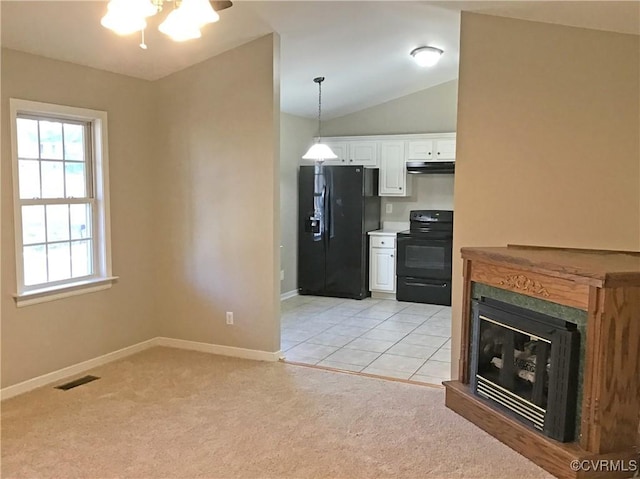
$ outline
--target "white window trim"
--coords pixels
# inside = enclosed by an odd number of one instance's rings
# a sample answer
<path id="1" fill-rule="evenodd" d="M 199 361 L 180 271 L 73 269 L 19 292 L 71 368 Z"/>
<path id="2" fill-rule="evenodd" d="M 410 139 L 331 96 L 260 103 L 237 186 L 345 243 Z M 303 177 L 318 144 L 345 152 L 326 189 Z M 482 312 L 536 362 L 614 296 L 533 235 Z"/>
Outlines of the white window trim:
<path id="1" fill-rule="evenodd" d="M 109 194 L 109 181 L 107 127 L 107 112 L 96 110 L 10 98 L 10 104 L 14 222 L 16 279 L 17 291 L 14 297 L 18 307 L 60 299 L 67 297 L 109 288 L 118 277 L 112 275 Z M 92 148 L 95 180 L 95 200 L 97 204 L 95 221 L 98 233 L 95 237 L 97 258 L 96 265 L 96 274 L 93 278 L 56 285 L 46 285 L 42 288 L 25 290 L 24 285 L 22 251 L 22 222 L 19 195 L 17 140 L 17 118 L 19 114 L 42 115 L 50 115 L 62 119 L 86 121 L 91 123 L 93 132 Z"/>

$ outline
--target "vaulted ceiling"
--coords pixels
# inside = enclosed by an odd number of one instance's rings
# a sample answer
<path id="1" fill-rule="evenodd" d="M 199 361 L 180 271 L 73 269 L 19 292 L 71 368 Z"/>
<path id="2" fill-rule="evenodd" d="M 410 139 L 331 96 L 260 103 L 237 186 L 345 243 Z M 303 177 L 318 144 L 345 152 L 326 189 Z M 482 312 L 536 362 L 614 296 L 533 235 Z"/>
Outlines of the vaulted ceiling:
<path id="1" fill-rule="evenodd" d="M 281 35 L 281 101 L 283 112 L 312 117 L 316 112 L 317 87 L 311 80 L 316 76 L 326 76 L 323 86 L 323 112 L 326 119 L 362 109 L 457 78 L 458 71 L 459 19 L 462 10 L 636 34 L 640 34 L 640 3 L 636 1 L 610 2 L 567 2 L 519 1 L 501 2 L 470 1 L 454 2 L 354 1 L 236 1 L 233 7 L 220 12 L 220 22 L 204 27 L 202 39 L 177 44 L 156 30 L 164 14 L 150 18 L 146 36 L 147 50 L 139 49 L 139 36 L 120 37 L 100 26 L 100 19 L 106 11 L 106 1 L 2 1 L 2 46 L 149 80 L 158 79 L 274 31 Z M 437 46 L 445 51 L 439 64 L 429 69 L 419 68 L 410 60 L 409 51 L 421 45 Z"/>

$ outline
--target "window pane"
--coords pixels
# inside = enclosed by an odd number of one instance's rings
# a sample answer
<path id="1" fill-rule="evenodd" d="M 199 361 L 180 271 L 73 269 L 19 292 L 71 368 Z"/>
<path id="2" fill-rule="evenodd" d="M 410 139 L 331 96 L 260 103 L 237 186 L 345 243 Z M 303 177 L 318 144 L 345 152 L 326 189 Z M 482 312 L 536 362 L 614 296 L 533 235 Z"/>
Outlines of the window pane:
<path id="1" fill-rule="evenodd" d="M 71 278 L 70 255 L 70 247 L 69 243 L 62 243 L 58 244 L 48 245 L 48 256 L 47 254 L 49 273 L 49 281 L 55 281 L 67 279 Z"/>
<path id="2" fill-rule="evenodd" d="M 72 259 L 72 277 L 80 277 L 92 274 L 92 262 L 91 241 L 77 241 L 71 243 Z"/>
<path id="3" fill-rule="evenodd" d="M 47 281 L 46 256 L 46 248 L 43 244 L 38 246 L 27 246 L 23 248 L 24 274 L 24 281 L 27 286 L 44 283 Z"/>
<path id="4" fill-rule="evenodd" d="M 42 198 L 64 198 L 64 176 L 63 163 L 54 161 L 41 161 L 42 179 Z"/>
<path id="5" fill-rule="evenodd" d="M 66 197 L 72 197 L 77 198 L 86 197 L 85 163 L 65 163 L 66 187 Z"/>
<path id="6" fill-rule="evenodd" d="M 37 120 L 18 118 L 17 121 L 17 140 L 18 158 L 39 158 L 38 135 L 38 124 Z"/>
<path id="7" fill-rule="evenodd" d="M 19 160 L 19 183 L 20 199 L 27 199 L 40 198 L 40 174 L 39 161 L 35 160 Z"/>
<path id="8" fill-rule="evenodd" d="M 91 238 L 91 209 L 89 204 L 72 204 L 70 207 L 70 215 L 71 239 L 76 239 Z"/>
<path id="9" fill-rule="evenodd" d="M 84 161 L 84 128 L 82 125 L 70 124 L 64 124 L 64 151 L 65 159 L 69 161 Z"/>
<path id="10" fill-rule="evenodd" d="M 22 206 L 23 244 L 45 243 L 45 224 L 44 205 L 35 205 L 33 206 Z"/>
<path id="11" fill-rule="evenodd" d="M 46 205 L 47 238 L 48 242 L 69 240 L 69 205 Z"/>
<path id="12" fill-rule="evenodd" d="M 60 122 L 40 121 L 40 148 L 41 158 L 46 159 L 63 159 L 62 125 Z"/>

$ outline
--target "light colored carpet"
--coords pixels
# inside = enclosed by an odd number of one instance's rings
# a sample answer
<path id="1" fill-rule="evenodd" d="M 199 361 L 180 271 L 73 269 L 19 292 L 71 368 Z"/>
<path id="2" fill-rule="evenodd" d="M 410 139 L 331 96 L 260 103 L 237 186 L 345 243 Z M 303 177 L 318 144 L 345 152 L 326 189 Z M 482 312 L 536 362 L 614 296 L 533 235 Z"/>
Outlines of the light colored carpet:
<path id="1" fill-rule="evenodd" d="M 552 478 L 547 473 L 443 406 L 443 390 L 279 363 L 263 363 L 166 348 L 155 348 L 89 372 L 102 379 L 65 392 L 48 387 L 2 402 L 2 477 L 73 478 L 376 478 Z"/>

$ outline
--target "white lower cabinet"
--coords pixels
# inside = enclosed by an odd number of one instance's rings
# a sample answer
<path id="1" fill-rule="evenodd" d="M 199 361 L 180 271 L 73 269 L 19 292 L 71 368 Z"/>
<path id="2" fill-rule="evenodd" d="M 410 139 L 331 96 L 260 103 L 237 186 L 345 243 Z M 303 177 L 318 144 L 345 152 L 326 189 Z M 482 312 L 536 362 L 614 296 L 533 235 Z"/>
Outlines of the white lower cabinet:
<path id="1" fill-rule="evenodd" d="M 371 235 L 370 247 L 369 276 L 369 287 L 372 292 L 377 292 L 394 293 L 396 289 L 395 234 L 387 235 Z"/>

